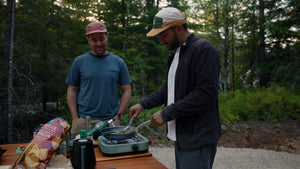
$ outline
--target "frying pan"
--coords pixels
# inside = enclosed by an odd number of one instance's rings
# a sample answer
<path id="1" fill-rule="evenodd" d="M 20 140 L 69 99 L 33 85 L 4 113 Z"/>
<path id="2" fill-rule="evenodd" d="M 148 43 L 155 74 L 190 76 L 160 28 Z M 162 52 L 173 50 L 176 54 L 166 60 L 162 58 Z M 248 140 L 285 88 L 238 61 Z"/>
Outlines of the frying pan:
<path id="1" fill-rule="evenodd" d="M 110 140 L 121 140 L 130 138 L 134 136 L 138 133 L 139 128 L 143 127 L 149 124 L 150 124 L 150 120 L 149 120 L 142 123 L 136 127 L 130 127 L 130 128 L 126 130 L 122 130 L 127 126 L 108 127 L 103 129 L 101 132 L 104 137 Z"/>

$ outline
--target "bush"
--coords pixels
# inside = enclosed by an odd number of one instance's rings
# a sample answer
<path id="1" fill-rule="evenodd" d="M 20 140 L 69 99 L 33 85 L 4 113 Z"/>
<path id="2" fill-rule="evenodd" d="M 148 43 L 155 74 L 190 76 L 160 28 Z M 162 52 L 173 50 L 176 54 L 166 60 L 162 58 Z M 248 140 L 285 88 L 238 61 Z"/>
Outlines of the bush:
<path id="1" fill-rule="evenodd" d="M 220 94 L 219 98 L 220 118 L 223 123 L 235 123 L 239 121 L 259 121 L 257 120 L 266 121 L 278 121 L 282 122 L 291 121 L 299 121 L 300 117 L 300 96 L 290 91 L 283 87 L 274 84 L 267 88 L 253 88 L 242 92 L 238 90 L 234 92 L 227 94 Z"/>

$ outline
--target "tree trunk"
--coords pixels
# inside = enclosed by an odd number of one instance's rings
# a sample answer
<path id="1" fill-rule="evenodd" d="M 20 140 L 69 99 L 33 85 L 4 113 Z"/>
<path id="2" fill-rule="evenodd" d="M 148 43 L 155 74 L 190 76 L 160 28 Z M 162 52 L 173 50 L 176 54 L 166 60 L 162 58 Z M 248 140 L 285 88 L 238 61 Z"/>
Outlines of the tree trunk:
<path id="1" fill-rule="evenodd" d="M 253 0 L 252 3 L 252 15 L 250 19 L 250 23 L 248 24 L 251 24 L 250 29 L 252 38 L 250 44 L 250 49 L 253 54 L 255 59 L 254 64 L 254 68 L 252 70 L 255 72 L 251 72 L 251 78 L 250 85 L 253 85 L 253 80 L 254 82 L 257 78 L 258 80 L 258 75 L 259 71 L 258 66 L 258 56 L 257 52 L 258 48 L 257 41 L 258 41 L 257 36 L 257 29 L 256 12 L 256 0 Z"/>
<path id="2" fill-rule="evenodd" d="M 228 75 L 228 61 L 229 45 L 229 27 L 228 29 L 229 25 L 228 16 L 229 15 L 228 8 L 228 0 L 225 1 L 224 12 L 225 23 L 224 27 L 225 31 L 224 50 L 224 70 L 225 70 L 224 74 L 225 78 L 224 85 L 224 93 L 228 92 L 227 91 L 228 81 L 229 76 Z"/>
<path id="3" fill-rule="evenodd" d="M 124 29 L 124 34 L 125 38 L 123 42 L 123 50 L 127 49 L 126 48 L 126 42 L 128 37 L 127 36 L 127 28 L 128 24 L 129 10 L 129 4 L 128 2 L 123 0 L 122 2 L 122 6 L 123 12 L 122 10 L 123 14 L 122 12 L 123 17 L 122 20 L 122 25 Z"/>
<path id="4" fill-rule="evenodd" d="M 265 4 L 264 0 L 259 0 L 259 33 L 259 38 L 258 55 L 258 63 L 260 63 L 264 61 L 265 57 L 265 25 L 265 19 L 264 12 Z M 260 74 L 259 77 L 260 75 L 260 85 L 265 87 L 267 79 L 263 78 L 265 77 L 261 77 L 262 76 L 265 76 Z"/>
<path id="5" fill-rule="evenodd" d="M 219 4 L 218 0 L 216 0 L 216 3 L 215 8 L 216 6 L 215 13 L 216 25 L 217 37 L 217 41 L 219 44 L 221 37 L 220 36 L 219 27 L 220 29 L 219 16 L 219 10 L 218 6 L 219 8 Z"/>
<path id="6" fill-rule="evenodd" d="M 235 46 L 233 45 L 235 45 L 234 41 L 235 43 L 234 30 L 234 24 L 232 24 L 232 46 L 231 44 L 232 48 L 231 46 L 232 55 L 231 66 L 232 70 L 231 71 L 232 75 L 231 80 L 231 91 L 234 91 L 235 87 Z"/>
<path id="7" fill-rule="evenodd" d="M 220 44 L 220 40 L 221 38 L 219 28 L 220 28 L 219 13 L 219 1 L 217 0 L 215 0 L 215 12 L 214 14 L 215 18 L 216 22 L 215 20 L 217 35 L 216 34 L 217 38 L 217 43 Z M 225 88 L 224 85 L 224 79 L 222 73 L 220 73 L 221 86 L 221 90 L 223 93 Z M 218 46 L 217 45 L 217 49 L 218 53 L 220 51 L 220 47 Z"/>
<path id="8" fill-rule="evenodd" d="M 7 126 L 8 136 L 8 143 L 12 143 L 13 141 L 13 90 L 13 58 L 14 40 L 13 42 L 14 36 L 14 24 L 15 4 L 15 0 L 7 0 L 7 8 L 8 16 L 6 25 L 5 50 L 5 56 L 6 60 L 5 65 L 6 63 L 6 68 L 7 82 L 6 86 L 7 90 L 7 102 L 6 100 L 7 107 L 6 111 L 7 111 L 8 122 Z"/>

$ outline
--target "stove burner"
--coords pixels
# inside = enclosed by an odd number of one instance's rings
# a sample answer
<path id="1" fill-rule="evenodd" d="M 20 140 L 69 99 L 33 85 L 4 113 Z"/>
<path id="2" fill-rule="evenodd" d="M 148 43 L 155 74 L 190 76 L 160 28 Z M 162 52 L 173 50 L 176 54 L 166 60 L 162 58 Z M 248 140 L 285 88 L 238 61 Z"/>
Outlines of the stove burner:
<path id="1" fill-rule="evenodd" d="M 137 135 L 128 139 L 118 140 L 108 139 L 105 137 L 101 139 L 101 140 L 107 144 L 121 144 L 130 143 L 134 143 L 146 141 L 146 140 L 141 137 Z"/>
<path id="2" fill-rule="evenodd" d="M 149 141 L 149 140 L 140 134 L 135 135 L 135 136 L 128 139 L 120 140 L 112 140 L 108 139 L 103 136 L 99 136 L 98 139 L 99 147 L 103 154 L 106 155 L 117 155 L 127 153 L 125 154 L 131 153 L 135 153 L 144 152 L 148 151 Z"/>

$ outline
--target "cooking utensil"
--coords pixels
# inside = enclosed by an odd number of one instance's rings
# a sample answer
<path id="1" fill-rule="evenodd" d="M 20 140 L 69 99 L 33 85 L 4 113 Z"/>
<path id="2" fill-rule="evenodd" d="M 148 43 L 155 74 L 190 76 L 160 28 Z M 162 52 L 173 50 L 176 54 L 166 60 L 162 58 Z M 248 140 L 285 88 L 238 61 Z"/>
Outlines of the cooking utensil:
<path id="1" fill-rule="evenodd" d="M 149 124 L 150 124 L 150 120 L 149 120 L 140 124 L 139 126 L 135 127 L 130 127 L 125 131 L 122 130 L 127 126 L 110 127 L 105 128 L 101 131 L 103 136 L 107 138 L 107 139 L 114 140 L 121 140 L 130 138 L 136 135 L 136 133 L 138 133 L 139 128 L 143 127 Z"/>
<path id="2" fill-rule="evenodd" d="M 128 130 L 131 126 L 133 120 L 133 118 L 134 120 L 133 115 L 130 120 L 128 125 L 124 128 L 121 130 L 124 131 Z"/>

